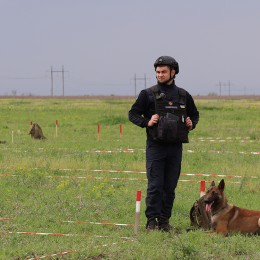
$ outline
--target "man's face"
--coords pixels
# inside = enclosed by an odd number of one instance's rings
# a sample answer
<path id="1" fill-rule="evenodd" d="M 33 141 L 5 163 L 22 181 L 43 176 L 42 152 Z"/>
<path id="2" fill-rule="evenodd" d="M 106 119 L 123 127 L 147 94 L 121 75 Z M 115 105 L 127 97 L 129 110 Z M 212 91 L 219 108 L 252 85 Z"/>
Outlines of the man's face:
<path id="1" fill-rule="evenodd" d="M 175 70 L 171 70 L 170 72 L 170 68 L 167 66 L 157 66 L 156 71 L 156 77 L 159 83 L 163 83 L 169 80 L 170 78 L 170 73 L 172 77 L 174 76 L 175 72 Z M 170 81 L 169 83 L 171 83 Z"/>

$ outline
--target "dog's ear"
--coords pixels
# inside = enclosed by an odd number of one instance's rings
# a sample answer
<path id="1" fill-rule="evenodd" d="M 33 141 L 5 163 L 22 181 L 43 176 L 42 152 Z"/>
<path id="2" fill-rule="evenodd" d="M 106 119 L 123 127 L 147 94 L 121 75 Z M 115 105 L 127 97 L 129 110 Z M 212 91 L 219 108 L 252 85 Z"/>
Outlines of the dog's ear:
<path id="1" fill-rule="evenodd" d="M 225 185 L 224 179 L 222 179 L 219 184 L 218 187 L 220 190 L 224 191 Z"/>
<path id="2" fill-rule="evenodd" d="M 213 187 L 211 186 L 215 186 L 215 182 L 213 181 L 212 181 L 210 186 Z"/>

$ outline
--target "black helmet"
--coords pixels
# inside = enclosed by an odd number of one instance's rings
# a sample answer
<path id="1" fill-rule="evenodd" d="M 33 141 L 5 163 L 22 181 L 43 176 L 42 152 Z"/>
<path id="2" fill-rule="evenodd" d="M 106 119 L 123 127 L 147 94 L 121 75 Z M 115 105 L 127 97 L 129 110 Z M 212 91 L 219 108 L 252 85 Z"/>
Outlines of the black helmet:
<path id="1" fill-rule="evenodd" d="M 157 66 L 164 65 L 169 66 L 170 68 L 175 70 L 175 74 L 178 74 L 179 72 L 179 66 L 177 61 L 173 58 L 169 56 L 162 56 L 160 57 L 155 61 L 154 66 L 156 70 Z"/>

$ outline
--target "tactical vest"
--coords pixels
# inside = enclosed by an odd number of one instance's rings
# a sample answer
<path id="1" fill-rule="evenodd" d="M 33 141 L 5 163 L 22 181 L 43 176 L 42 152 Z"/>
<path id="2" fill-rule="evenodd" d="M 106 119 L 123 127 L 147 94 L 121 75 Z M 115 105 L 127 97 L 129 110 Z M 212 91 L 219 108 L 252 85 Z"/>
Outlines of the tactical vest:
<path id="1" fill-rule="evenodd" d="M 169 143 L 189 143 L 188 134 L 188 129 L 185 123 L 185 120 L 187 116 L 186 101 L 186 92 L 184 89 L 177 87 L 177 96 L 173 97 L 172 100 L 167 98 L 166 94 L 162 92 L 160 94 L 160 88 L 157 84 L 147 89 L 149 94 L 153 96 L 155 107 L 155 111 L 152 111 L 153 114 L 157 113 L 160 117 L 158 124 L 147 128 L 148 135 L 153 139 L 157 141 Z"/>

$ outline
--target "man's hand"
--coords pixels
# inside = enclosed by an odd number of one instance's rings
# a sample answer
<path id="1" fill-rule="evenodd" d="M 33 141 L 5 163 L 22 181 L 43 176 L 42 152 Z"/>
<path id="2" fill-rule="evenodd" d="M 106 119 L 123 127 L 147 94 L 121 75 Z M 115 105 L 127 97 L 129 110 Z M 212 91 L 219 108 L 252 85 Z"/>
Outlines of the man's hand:
<path id="1" fill-rule="evenodd" d="M 152 127 L 153 125 L 158 123 L 159 117 L 159 115 L 158 114 L 154 114 L 151 118 L 149 122 L 148 123 L 148 127 Z"/>
<path id="2" fill-rule="evenodd" d="M 187 117 L 185 121 L 186 125 L 187 126 L 189 131 L 192 130 L 193 124 L 190 118 L 191 117 Z"/>

